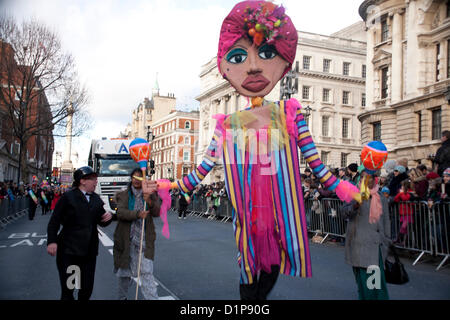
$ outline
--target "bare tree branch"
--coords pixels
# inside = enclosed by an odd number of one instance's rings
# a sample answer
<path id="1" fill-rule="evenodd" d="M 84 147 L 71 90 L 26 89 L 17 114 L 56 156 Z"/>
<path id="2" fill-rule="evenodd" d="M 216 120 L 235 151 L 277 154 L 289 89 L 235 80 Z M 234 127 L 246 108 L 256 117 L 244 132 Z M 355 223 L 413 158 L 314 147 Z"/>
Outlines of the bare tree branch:
<path id="1" fill-rule="evenodd" d="M 64 128 L 69 112 L 69 106 L 73 107 L 74 129 L 73 136 L 79 136 L 89 128 L 90 116 L 87 110 L 88 100 L 87 89 L 79 83 L 74 60 L 71 54 L 64 52 L 58 35 L 36 20 L 25 21 L 19 26 L 13 18 L 2 14 L 0 19 L 0 105 L 13 127 L 11 132 L 20 141 L 21 147 L 26 145 L 30 138 L 34 136 L 66 136 Z M 20 159 L 26 164 L 26 159 Z"/>

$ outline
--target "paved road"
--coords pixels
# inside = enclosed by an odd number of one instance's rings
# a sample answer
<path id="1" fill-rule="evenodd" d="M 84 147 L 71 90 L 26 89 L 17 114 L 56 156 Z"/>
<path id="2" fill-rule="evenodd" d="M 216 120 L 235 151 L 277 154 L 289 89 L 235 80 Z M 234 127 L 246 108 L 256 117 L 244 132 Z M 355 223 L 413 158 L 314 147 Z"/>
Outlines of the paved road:
<path id="1" fill-rule="evenodd" d="M 170 240 L 161 235 L 162 224 L 159 218 L 156 222 L 157 232 L 154 273 L 158 283 L 158 295 L 164 299 L 203 300 L 239 300 L 238 280 L 239 274 L 236 259 L 237 253 L 234 242 L 231 222 L 223 223 L 190 216 L 185 220 L 178 220 L 174 213 L 169 213 Z M 31 221 L 24 217 L 0 231 L 0 299 L 59 299 L 60 291 L 55 259 L 46 253 L 46 228 L 50 215 L 42 216 L 38 211 L 35 220 Z M 333 244 L 311 244 L 311 254 L 313 270 L 313 277 L 309 279 L 295 278 L 281 275 L 269 298 L 275 300 L 309 299 L 318 300 L 332 300 L 336 299 L 351 300 L 357 299 L 356 286 L 351 268 L 344 261 L 344 247 Z M 387 285 L 391 299 L 423 299 L 427 300 L 450 299 L 450 267 L 435 271 L 437 263 L 424 261 L 413 267 L 410 259 L 402 258 L 410 277 L 410 282 L 401 286 Z M 112 236 L 116 225 L 114 221 L 110 226 L 102 230 L 94 289 L 92 299 L 99 300 L 116 299 L 117 281 L 113 271 L 112 246 Z M 134 299 L 135 288 L 130 288 L 129 299 Z"/>

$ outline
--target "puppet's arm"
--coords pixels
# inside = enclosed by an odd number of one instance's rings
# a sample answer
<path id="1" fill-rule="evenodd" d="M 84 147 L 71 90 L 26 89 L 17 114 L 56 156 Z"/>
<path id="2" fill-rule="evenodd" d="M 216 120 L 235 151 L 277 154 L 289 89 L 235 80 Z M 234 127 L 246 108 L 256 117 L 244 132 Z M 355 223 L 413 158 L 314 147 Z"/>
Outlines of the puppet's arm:
<path id="1" fill-rule="evenodd" d="M 222 134 L 221 132 L 216 125 L 216 128 L 212 140 L 200 165 L 192 172 L 188 175 L 177 181 L 176 180 L 177 185 L 181 192 L 183 194 L 187 193 L 195 189 L 195 188 L 208 174 L 216 164 L 220 157 L 220 154 L 222 150 L 222 142 L 221 144 Z"/>
<path id="2" fill-rule="evenodd" d="M 301 111 L 301 107 L 297 100 L 291 98 L 287 103 L 287 107 L 294 108 L 296 109 L 295 119 L 294 121 L 298 129 L 298 134 L 297 143 L 306 161 L 312 170 L 314 174 L 325 188 L 331 191 L 335 191 L 338 197 L 342 200 L 348 202 L 355 198 L 356 194 L 359 193 L 358 189 L 349 183 L 338 179 L 325 167 L 320 158 L 314 142 L 312 138 L 308 127 Z"/>

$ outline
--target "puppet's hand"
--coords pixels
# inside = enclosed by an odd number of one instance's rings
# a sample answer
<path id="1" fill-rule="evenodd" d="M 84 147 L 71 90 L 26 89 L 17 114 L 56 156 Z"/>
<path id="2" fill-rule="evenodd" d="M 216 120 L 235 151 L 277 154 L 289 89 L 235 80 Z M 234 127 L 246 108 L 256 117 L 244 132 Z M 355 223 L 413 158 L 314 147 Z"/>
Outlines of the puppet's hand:
<path id="1" fill-rule="evenodd" d="M 160 179 L 156 181 L 157 183 L 157 188 L 158 190 L 163 189 L 174 189 L 178 188 L 178 184 L 175 182 L 171 182 L 168 180 L 164 179 Z"/>
<path id="2" fill-rule="evenodd" d="M 339 199 L 348 203 L 352 201 L 352 200 L 356 200 L 359 203 L 361 203 L 361 195 L 359 192 L 358 188 L 352 184 L 350 182 L 341 180 L 335 190 L 336 194 L 339 198 Z"/>

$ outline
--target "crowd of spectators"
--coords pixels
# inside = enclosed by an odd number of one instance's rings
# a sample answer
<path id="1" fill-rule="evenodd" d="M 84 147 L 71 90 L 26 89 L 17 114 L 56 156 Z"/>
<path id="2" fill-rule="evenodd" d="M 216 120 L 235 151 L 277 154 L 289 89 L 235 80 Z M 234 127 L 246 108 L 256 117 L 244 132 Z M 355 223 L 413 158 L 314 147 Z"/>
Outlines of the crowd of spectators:
<path id="1" fill-rule="evenodd" d="M 209 184 L 199 184 L 193 191 L 188 194 L 192 201 L 196 202 L 200 199 L 204 199 L 206 201 L 207 207 L 206 215 L 217 216 L 218 208 L 224 201 L 228 200 L 228 196 L 226 190 L 224 181 L 220 181 Z M 184 198 L 178 190 L 172 190 L 172 199 L 175 200 L 172 204 L 178 210 L 179 214 L 179 218 L 185 217 L 185 206 L 187 206 L 184 201 Z"/>
<path id="2" fill-rule="evenodd" d="M 0 205 L 6 198 L 11 202 L 24 197 L 28 198 L 27 199 L 29 210 L 29 219 L 33 220 L 37 206 L 40 206 L 43 215 L 52 212 L 57 202 L 66 189 L 57 185 L 41 184 L 39 187 L 37 183 L 24 184 L 22 183 L 18 184 L 12 181 L 7 181 L 3 182 L 0 182 Z"/>

